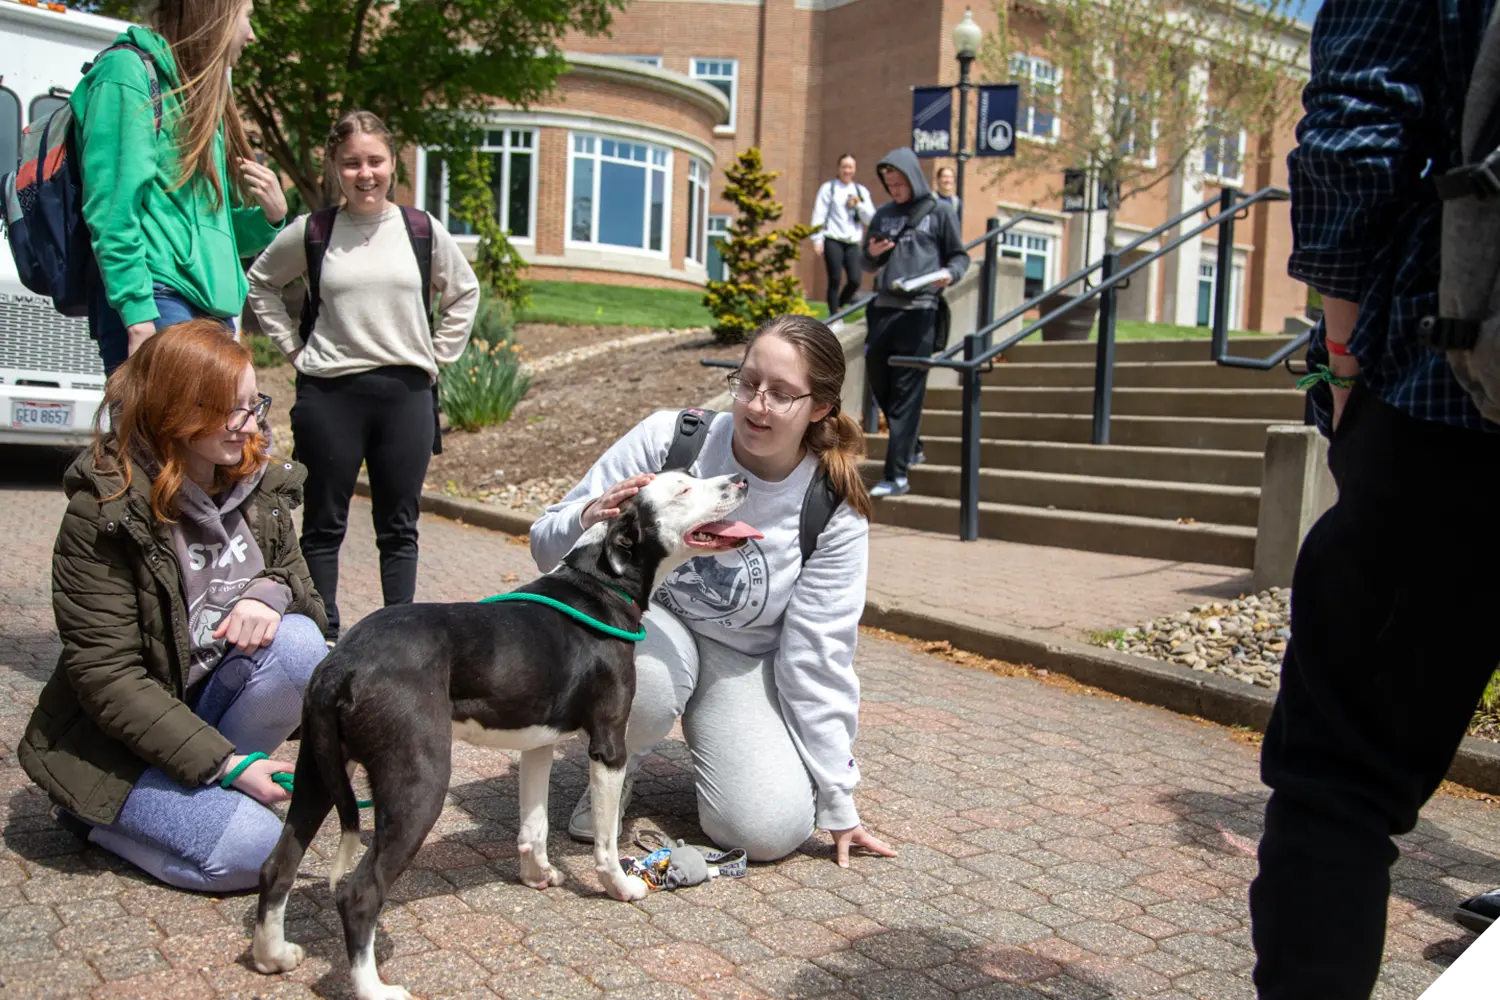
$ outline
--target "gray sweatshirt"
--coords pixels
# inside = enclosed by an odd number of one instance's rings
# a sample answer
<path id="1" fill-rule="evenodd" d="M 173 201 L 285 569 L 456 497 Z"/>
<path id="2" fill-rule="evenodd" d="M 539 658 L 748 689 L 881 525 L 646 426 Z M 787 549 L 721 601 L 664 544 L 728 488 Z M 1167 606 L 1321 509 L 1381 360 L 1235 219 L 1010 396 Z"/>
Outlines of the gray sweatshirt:
<path id="1" fill-rule="evenodd" d="M 801 563 L 800 518 L 803 499 L 818 462 L 810 453 L 784 481 L 762 481 L 739 465 L 731 450 L 733 415 L 717 414 L 691 473 L 704 478 L 739 472 L 749 481 L 749 498 L 733 515 L 765 535 L 732 552 L 692 559 L 669 575 L 650 598 L 678 616 L 695 633 L 755 657 L 774 652 L 774 681 L 787 728 L 817 787 L 817 823 L 822 829 L 848 829 L 860 823 L 851 793 L 860 778 L 852 749 L 857 727 L 860 687 L 852 665 L 865 598 L 868 555 L 868 523 L 845 504 L 838 508 L 805 566 Z M 584 507 L 609 486 L 639 473 L 660 471 L 676 431 L 678 411 L 658 411 L 615 443 L 571 492 L 531 525 L 531 554 L 544 572 L 553 569 L 582 534 L 580 519 Z"/>
<path id="2" fill-rule="evenodd" d="M 213 639 L 213 634 L 239 600 L 250 598 L 264 603 L 279 614 L 284 614 L 293 597 L 287 585 L 261 576 L 265 569 L 264 557 L 245 522 L 240 506 L 258 484 L 265 472 L 263 468 L 216 500 L 191 481 L 185 481 L 178 498 L 178 519 L 171 532 L 189 617 L 189 635 L 192 644 L 188 680 L 190 690 L 216 668 L 229 647 L 226 639 Z"/>
<path id="3" fill-rule="evenodd" d="M 880 161 L 877 169 L 893 167 L 906 176 L 912 188 L 912 197 L 904 203 L 889 202 L 878 209 L 868 228 L 863 255 L 867 267 L 881 269 L 875 280 L 877 295 L 875 305 L 894 309 L 937 308 L 938 290 L 929 286 L 912 294 L 892 290 L 891 283 L 899 279 L 919 277 L 941 268 L 947 268 L 955 283 L 968 271 L 970 259 L 964 250 L 960 226 L 953 208 L 941 201 L 931 192 L 916 156 L 909 148 L 900 147 Z M 869 256 L 868 243 L 875 239 L 896 240 L 896 245 L 878 258 Z M 930 204 L 933 208 L 913 228 L 907 229 L 908 215 Z"/>

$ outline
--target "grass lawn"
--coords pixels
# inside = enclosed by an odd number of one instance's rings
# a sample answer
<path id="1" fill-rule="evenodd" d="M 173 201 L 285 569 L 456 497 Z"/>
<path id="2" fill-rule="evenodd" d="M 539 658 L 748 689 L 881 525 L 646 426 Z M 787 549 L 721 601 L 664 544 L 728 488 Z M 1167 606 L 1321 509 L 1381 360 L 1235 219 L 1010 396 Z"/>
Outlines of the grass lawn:
<path id="1" fill-rule="evenodd" d="M 1116 326 L 1116 341 L 1127 341 L 1178 339 L 1209 339 L 1212 334 L 1212 327 L 1192 327 L 1134 321 L 1119 320 Z M 1231 330 L 1228 335 L 1232 338 L 1268 336 L 1282 336 L 1279 334 L 1248 331 Z"/>
<path id="2" fill-rule="evenodd" d="M 680 329 L 711 326 L 712 314 L 702 305 L 703 291 L 643 288 L 585 283 L 546 281 L 527 282 L 532 301 L 531 307 L 518 315 L 518 322 L 582 325 L 632 326 Z M 827 315 L 826 303 L 809 303 L 815 314 L 821 317 Z"/>

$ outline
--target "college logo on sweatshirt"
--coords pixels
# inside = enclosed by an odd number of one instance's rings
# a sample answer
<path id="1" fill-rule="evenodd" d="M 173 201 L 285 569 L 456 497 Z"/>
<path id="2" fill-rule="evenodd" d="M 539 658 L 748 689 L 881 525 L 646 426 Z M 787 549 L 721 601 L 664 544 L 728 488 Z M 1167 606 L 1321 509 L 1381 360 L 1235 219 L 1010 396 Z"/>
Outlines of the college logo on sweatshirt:
<path id="1" fill-rule="evenodd" d="M 245 562 L 248 550 L 243 534 L 237 534 L 225 545 L 216 543 L 206 544 L 192 544 L 187 546 L 190 569 L 194 571 L 201 571 L 211 566 L 220 569 Z"/>
<path id="2" fill-rule="evenodd" d="M 755 540 L 751 540 L 737 550 L 694 558 L 673 571 L 658 589 L 654 599 L 679 616 L 693 620 L 717 622 L 731 629 L 753 625 L 764 609 L 769 583 L 769 576 L 764 552 Z"/>

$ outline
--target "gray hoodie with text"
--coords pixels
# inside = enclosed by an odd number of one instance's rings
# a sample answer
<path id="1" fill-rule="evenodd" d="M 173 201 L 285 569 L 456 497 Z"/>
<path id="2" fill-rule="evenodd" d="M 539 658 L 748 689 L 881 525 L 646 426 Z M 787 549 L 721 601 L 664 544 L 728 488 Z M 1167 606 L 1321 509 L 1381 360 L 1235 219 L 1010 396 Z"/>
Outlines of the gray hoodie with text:
<path id="1" fill-rule="evenodd" d="M 930 189 L 914 152 L 905 146 L 894 150 L 878 163 L 877 172 L 891 166 L 908 178 L 913 196 L 904 203 L 889 202 L 878 209 L 868 227 L 863 257 L 867 267 L 881 269 L 875 280 L 877 295 L 875 306 L 898 309 L 937 308 L 939 291 L 930 285 L 913 294 L 894 290 L 890 284 L 898 279 L 918 277 L 941 268 L 949 270 L 955 283 L 967 272 L 970 260 L 962 245 L 960 224 L 952 208 L 937 199 Z M 896 246 L 879 257 L 872 257 L 868 251 L 869 242 L 875 239 L 896 240 Z M 913 228 L 907 226 L 909 215 L 924 209 L 927 213 Z"/>

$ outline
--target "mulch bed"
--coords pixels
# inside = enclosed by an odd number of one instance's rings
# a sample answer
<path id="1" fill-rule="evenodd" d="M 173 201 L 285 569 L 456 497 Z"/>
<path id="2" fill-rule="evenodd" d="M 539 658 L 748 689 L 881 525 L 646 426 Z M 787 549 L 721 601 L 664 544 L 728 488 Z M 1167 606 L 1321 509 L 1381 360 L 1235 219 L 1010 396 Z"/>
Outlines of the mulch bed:
<path id="1" fill-rule="evenodd" d="M 724 391 L 724 369 L 702 367 L 700 360 L 736 357 L 740 349 L 718 345 L 704 332 L 690 332 L 657 342 L 620 348 L 538 374 L 508 423 L 473 433 L 448 429 L 444 435 L 443 454 L 433 457 L 426 480 L 427 489 L 480 500 L 535 513 L 570 489 L 612 442 L 654 410 L 698 405 Z M 640 334 L 642 329 L 623 327 L 573 327 L 523 323 L 516 332 L 527 358 L 534 360 L 583 346 Z M 291 452 L 290 409 L 294 396 L 294 371 L 289 365 L 257 370 L 260 389 L 274 398 L 271 420 L 278 453 Z"/>

